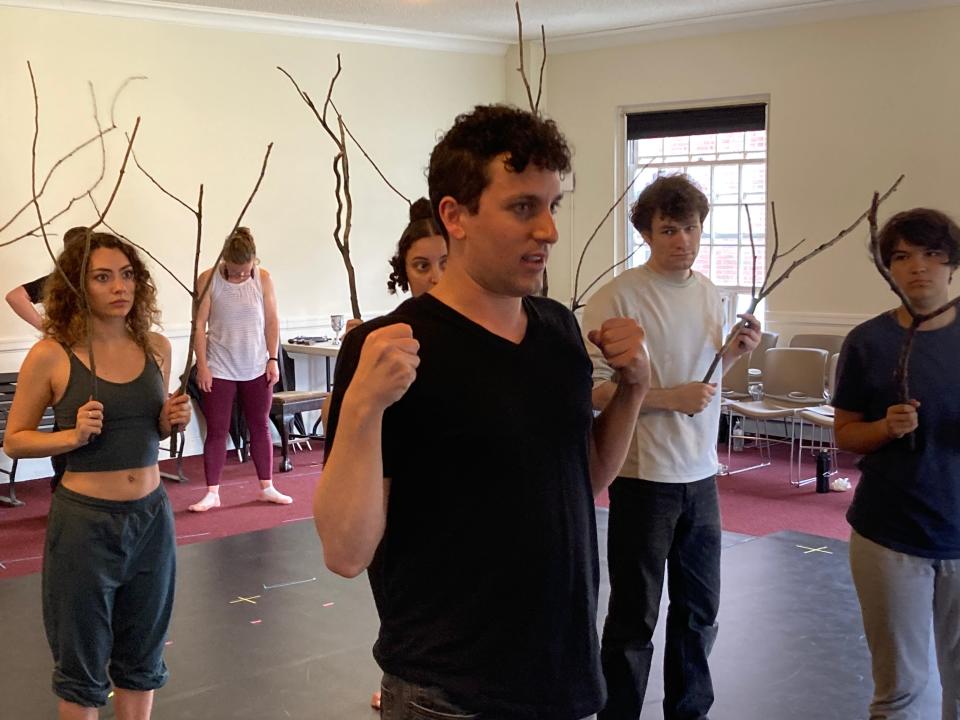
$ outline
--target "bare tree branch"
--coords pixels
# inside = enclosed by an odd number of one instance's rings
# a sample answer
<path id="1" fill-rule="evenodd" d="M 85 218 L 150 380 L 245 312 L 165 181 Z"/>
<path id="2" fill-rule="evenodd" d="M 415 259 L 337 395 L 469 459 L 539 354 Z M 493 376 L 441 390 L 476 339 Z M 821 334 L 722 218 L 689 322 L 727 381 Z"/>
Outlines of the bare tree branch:
<path id="1" fill-rule="evenodd" d="M 330 81 L 324 105 L 322 117 L 324 126 L 328 131 L 335 142 L 339 142 L 336 136 L 329 127 L 327 123 L 327 113 L 328 107 L 332 101 L 332 96 L 335 84 L 342 70 L 340 53 L 337 53 L 337 68 Z"/>
<path id="2" fill-rule="evenodd" d="M 525 73 L 524 62 L 523 28 L 519 0 L 515 0 L 515 6 L 518 28 L 518 42 L 519 66 L 517 69 L 521 76 L 522 81 L 524 85 L 530 109 L 532 113 L 537 114 L 537 105 L 534 101 L 530 84 Z"/>
<path id="3" fill-rule="evenodd" d="M 768 274 L 764 279 L 759 291 L 754 294 L 746 314 L 752 314 L 756 309 L 759 303 L 767 297 L 781 284 L 788 278 L 793 271 L 806 262 L 834 245 L 849 234 L 862 222 L 869 217 L 872 209 L 868 209 L 853 222 L 830 240 L 824 243 L 792 263 L 787 269 L 774 279 L 772 274 Z M 701 382 L 708 383 L 714 372 L 721 361 L 723 355 L 731 345 L 742 328 L 742 323 L 738 322 L 731 330 L 726 341 L 717 353 Z M 890 188 L 881 196 L 874 199 L 877 206 L 896 191 L 905 175 L 900 175 Z M 770 264 L 771 269 L 777 260 L 784 256 L 776 252 L 779 247 L 779 235 L 775 224 L 775 251 Z"/>
<path id="4" fill-rule="evenodd" d="M 779 250 L 780 242 L 775 203 L 774 201 L 771 201 L 771 213 L 774 235 L 774 247 L 767 270 L 764 277 L 768 277 L 772 274 L 775 263 L 779 255 Z"/>
<path id="5" fill-rule="evenodd" d="M 864 220 L 868 218 L 869 208 L 847 227 L 839 232 L 835 237 L 819 246 L 794 262 L 781 275 L 771 282 L 771 278 L 765 278 L 759 294 L 751 303 L 751 313 L 755 309 L 757 304 L 770 294 L 773 290 L 789 277 L 791 273 L 801 265 L 834 245 L 854 230 Z M 904 176 L 902 174 L 879 200 L 879 204 L 885 201 L 898 187 Z"/>
<path id="6" fill-rule="evenodd" d="M 82 142 L 56 161 L 47 173 L 36 195 L 38 199 L 42 197 L 52 177 L 59 168 L 79 152 L 99 140 L 102 146 L 104 137 L 117 128 L 116 123 L 112 122 L 110 127 L 104 129 L 100 127 L 94 96 L 94 115 L 97 125 L 98 133 Z M 71 209 L 74 203 L 80 200 L 88 193 L 93 191 L 103 179 L 105 171 L 105 160 L 103 156 L 98 179 L 81 194 L 71 199 L 66 207 L 46 220 L 48 225 Z M 32 197 L 8 220 L 0 226 L 0 234 L 13 224 L 33 203 Z M 35 237 L 40 230 L 39 226 L 4 243 L 0 243 L 0 247 L 7 246 L 27 237 Z M 115 93 L 112 102 L 112 107 L 116 105 L 117 100 L 124 89 L 131 81 L 144 78 L 140 76 L 134 76 L 126 79 Z M 91 95 L 93 95 L 93 87 L 91 83 Z"/>
<path id="7" fill-rule="evenodd" d="M 111 128 L 117 128 L 117 123 L 115 117 L 115 109 L 121 93 L 126 87 L 130 83 L 137 80 L 147 80 L 148 76 L 130 76 L 125 79 L 115 93 L 111 103 L 110 116 L 111 124 Z"/>
<path id="8" fill-rule="evenodd" d="M 583 306 L 582 299 L 605 275 L 615 269 L 619 266 L 629 261 L 639 250 L 641 246 L 637 246 L 627 255 L 622 259 L 611 266 L 598 275 L 583 291 L 579 297 L 575 298 L 572 304 L 571 311 L 575 311 Z"/>
<path id="9" fill-rule="evenodd" d="M 118 174 L 118 178 L 103 210 L 95 223 L 90 226 L 90 230 L 93 230 L 101 224 L 102 224 L 107 213 L 111 207 L 115 199 L 124 176 L 126 168 L 139 127 L 140 123 L 140 117 L 137 117 L 133 131 L 129 139 L 126 152 Z"/>
<path id="10" fill-rule="evenodd" d="M 101 224 L 108 229 L 110 233 L 126 242 L 145 254 L 171 276 L 188 294 L 192 294 L 191 290 L 185 285 L 175 273 L 153 254 L 150 250 L 134 241 L 130 238 L 105 221 Z M 100 210 L 94 198 L 90 194 L 89 199 L 94 208 L 94 211 L 99 214 Z"/>
<path id="11" fill-rule="evenodd" d="M 38 197 L 36 179 L 37 146 L 39 137 L 39 99 L 31 63 L 28 60 L 27 64 L 33 92 L 34 104 L 34 131 L 31 150 L 31 180 L 32 202 L 37 218 L 46 249 L 57 270 L 74 293 L 82 297 L 82 293 L 71 281 L 60 266 L 50 244 Z"/>
<path id="12" fill-rule="evenodd" d="M 757 295 L 757 257 L 755 241 L 752 227 L 752 223 L 749 204 L 745 204 L 744 207 L 746 212 L 750 245 L 752 257 L 752 271 L 751 298 Z"/>
<path id="13" fill-rule="evenodd" d="M 333 236 L 335 244 L 340 253 L 347 273 L 352 312 L 356 320 L 361 318 L 354 268 L 350 256 L 350 233 L 352 221 L 352 197 L 350 191 L 349 163 L 346 139 L 348 131 L 342 115 L 334 103 L 332 96 L 336 81 L 342 71 L 340 55 L 337 54 L 337 68 L 330 82 L 324 104 L 322 113 L 318 111 L 311 98 L 282 67 L 276 68 L 290 79 L 302 100 L 307 104 L 323 128 L 333 141 L 337 151 L 334 157 L 332 165 L 336 183 L 335 190 L 337 209 Z M 327 110 L 332 107 L 337 117 L 337 127 L 336 132 L 327 119 Z M 386 182 L 386 178 L 361 147 L 360 149 Z M 388 186 L 403 197 L 409 204 L 409 200 L 397 191 L 393 185 L 387 182 Z M 359 143 L 350 135 L 359 148 Z"/>
<path id="14" fill-rule="evenodd" d="M 537 97 L 534 106 L 534 113 L 538 115 L 543 88 L 543 79 L 547 56 L 545 29 L 541 23 L 542 59 L 539 74 L 538 88 Z"/>
<path id="15" fill-rule="evenodd" d="M 191 213 L 196 213 L 196 211 L 181 199 L 169 191 L 150 174 L 140 163 L 135 152 L 132 155 L 135 165 L 160 191 L 179 204 Z"/>
<path id="16" fill-rule="evenodd" d="M 586 253 L 602 226 L 624 199 L 644 171 L 650 164 L 649 162 L 636 172 L 633 178 L 603 217 L 585 243 L 579 257 L 574 279 L 573 298 L 571 305 L 571 311 L 582 306 L 582 300 L 588 290 L 595 285 L 596 281 L 591 282 L 586 290 L 582 293 L 578 293 L 579 279 Z M 616 264 L 609 269 L 604 271 L 601 276 L 605 275 L 624 261 Z M 625 259 L 631 258 L 639 248 L 635 248 Z"/>
<path id="17" fill-rule="evenodd" d="M 359 142 L 350 130 L 348 125 L 342 119 L 342 115 L 339 111 L 335 103 L 331 99 L 331 105 L 338 116 L 340 122 L 343 122 L 343 126 L 346 133 L 354 143 L 371 165 L 387 186 L 402 199 L 407 202 L 408 206 L 412 204 L 412 201 L 395 187 L 386 177 L 378 166 Z"/>

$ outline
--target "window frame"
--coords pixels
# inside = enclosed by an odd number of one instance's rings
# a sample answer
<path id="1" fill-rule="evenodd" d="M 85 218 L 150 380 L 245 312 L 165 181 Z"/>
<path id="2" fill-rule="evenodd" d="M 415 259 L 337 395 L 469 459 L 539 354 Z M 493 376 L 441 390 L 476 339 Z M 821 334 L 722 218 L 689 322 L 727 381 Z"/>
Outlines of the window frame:
<path id="1" fill-rule="evenodd" d="M 619 263 L 613 273 L 617 275 L 631 267 L 627 258 L 631 250 L 632 228 L 629 222 L 629 207 L 626 190 L 630 181 L 628 155 L 627 116 L 631 114 L 677 110 L 708 109 L 716 107 L 764 103 L 767 107 L 766 122 L 766 147 L 765 158 L 748 158 L 729 160 L 705 161 L 703 165 L 735 164 L 741 168 L 739 172 L 742 181 L 742 165 L 754 162 L 763 162 L 766 167 L 764 179 L 764 228 L 770 228 L 768 213 L 769 183 L 771 162 L 770 158 L 772 105 L 768 93 L 735 97 L 683 102 L 622 106 L 618 108 L 618 132 L 615 165 L 616 180 L 615 197 L 624 196 L 623 206 L 614 225 L 614 262 Z M 737 297 L 737 303 L 725 302 L 727 321 L 732 324 L 739 306 L 743 309 L 744 296 L 749 296 L 751 287 L 742 285 L 717 286 L 724 298 Z M 694 164 L 689 162 L 663 162 L 654 166 L 674 166 L 682 164 Z M 763 246 L 764 264 L 766 261 L 766 234 Z M 741 212 L 738 221 L 738 230 L 742 227 L 743 217 Z M 733 203 L 718 203 L 717 206 L 733 206 Z M 756 203 L 750 203 L 752 215 Z M 763 313 L 763 302 L 757 312 Z M 711 210 L 715 206 L 711 200 Z M 744 155 L 749 153 L 745 148 Z"/>

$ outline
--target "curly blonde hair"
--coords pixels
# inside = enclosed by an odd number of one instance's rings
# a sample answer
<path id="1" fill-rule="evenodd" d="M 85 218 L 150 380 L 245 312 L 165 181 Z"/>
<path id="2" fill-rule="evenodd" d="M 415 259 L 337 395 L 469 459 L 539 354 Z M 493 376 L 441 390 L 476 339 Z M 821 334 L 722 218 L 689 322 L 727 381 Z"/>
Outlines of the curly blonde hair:
<path id="1" fill-rule="evenodd" d="M 44 335 L 68 347 L 73 347 L 87 339 L 87 315 L 82 301 L 67 282 L 66 277 L 75 289 L 81 287 L 81 272 L 86 242 L 72 242 L 67 244 L 57 259 L 57 267 L 44 284 L 43 304 L 45 309 L 43 324 Z M 125 255 L 133 268 L 136 286 L 133 305 L 126 318 L 126 328 L 138 345 L 148 354 L 156 355 L 150 345 L 149 334 L 153 325 L 159 325 L 160 313 L 157 304 L 156 288 L 146 266 L 133 246 L 112 234 L 99 232 L 89 232 L 89 243 L 90 253 L 99 248 L 117 249 Z"/>

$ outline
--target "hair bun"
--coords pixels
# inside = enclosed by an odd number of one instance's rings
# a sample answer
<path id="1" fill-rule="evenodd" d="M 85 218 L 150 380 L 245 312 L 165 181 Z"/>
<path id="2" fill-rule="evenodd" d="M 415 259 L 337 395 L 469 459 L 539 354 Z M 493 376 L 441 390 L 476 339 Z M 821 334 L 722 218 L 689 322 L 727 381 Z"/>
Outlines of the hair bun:
<path id="1" fill-rule="evenodd" d="M 426 197 L 421 197 L 412 204 L 409 212 L 410 222 L 414 222 L 418 220 L 429 219 L 433 219 L 433 210 L 430 202 Z"/>

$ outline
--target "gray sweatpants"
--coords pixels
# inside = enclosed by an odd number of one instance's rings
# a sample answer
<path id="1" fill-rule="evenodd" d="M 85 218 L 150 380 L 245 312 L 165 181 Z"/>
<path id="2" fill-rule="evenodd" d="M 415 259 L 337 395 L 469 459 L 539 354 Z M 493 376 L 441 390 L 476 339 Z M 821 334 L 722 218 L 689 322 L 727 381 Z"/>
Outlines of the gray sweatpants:
<path id="1" fill-rule="evenodd" d="M 960 720 L 960 560 L 937 560 L 899 553 L 871 541 L 853 531 L 849 551 L 852 574 L 861 607 L 866 638 L 871 654 L 875 692 L 870 708 L 870 720 L 930 720 L 921 716 L 918 701 L 927 683 L 930 628 L 932 622 L 943 695 L 942 720 Z"/>

